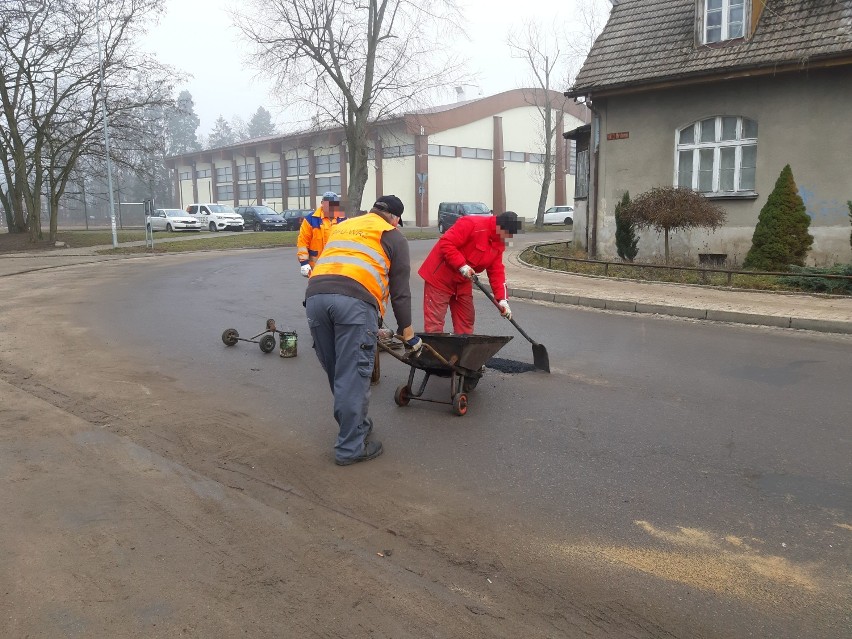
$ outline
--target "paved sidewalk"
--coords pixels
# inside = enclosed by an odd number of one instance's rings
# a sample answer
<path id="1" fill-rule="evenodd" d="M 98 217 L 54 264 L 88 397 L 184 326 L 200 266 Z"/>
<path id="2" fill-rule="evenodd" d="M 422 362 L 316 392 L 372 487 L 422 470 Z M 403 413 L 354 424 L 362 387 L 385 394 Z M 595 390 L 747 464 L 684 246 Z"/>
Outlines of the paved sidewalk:
<path id="1" fill-rule="evenodd" d="M 686 285 L 625 280 L 577 275 L 524 265 L 519 258 L 520 253 L 531 244 L 571 239 L 569 234 L 527 235 L 506 251 L 506 268 L 511 297 L 629 312 L 660 314 L 698 319 L 852 334 L 852 298 L 745 291 Z"/>

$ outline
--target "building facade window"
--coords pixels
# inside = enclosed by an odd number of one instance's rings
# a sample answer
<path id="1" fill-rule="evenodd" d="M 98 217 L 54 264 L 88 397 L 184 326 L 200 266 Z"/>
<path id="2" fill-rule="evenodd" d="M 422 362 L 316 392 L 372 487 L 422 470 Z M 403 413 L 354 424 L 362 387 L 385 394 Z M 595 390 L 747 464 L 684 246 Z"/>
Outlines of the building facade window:
<path id="1" fill-rule="evenodd" d="M 309 181 L 306 179 L 288 179 L 287 182 L 288 193 L 289 197 L 304 197 L 310 195 L 310 190 Z"/>
<path id="2" fill-rule="evenodd" d="M 703 19 L 703 44 L 715 43 L 743 37 L 745 32 L 745 19 L 748 0 L 704 0 Z"/>
<path id="3" fill-rule="evenodd" d="M 428 147 L 428 154 L 433 156 L 456 157 L 456 146 L 429 144 Z"/>
<path id="4" fill-rule="evenodd" d="M 266 182 L 262 183 L 262 190 L 264 199 L 275 198 L 280 198 L 282 195 L 282 186 L 280 182 Z"/>
<path id="5" fill-rule="evenodd" d="M 734 194 L 738 193 L 747 194 L 754 192 L 755 182 L 757 143 L 757 122 L 741 116 L 716 116 L 695 122 L 678 131 L 676 143 L 676 186 L 687 188 L 703 193 Z"/>
<path id="6" fill-rule="evenodd" d="M 264 179 L 277 178 L 281 176 L 281 169 L 279 161 L 273 161 L 269 162 L 261 163 L 261 178 Z"/>
<path id="7" fill-rule="evenodd" d="M 339 176 L 332 177 L 317 178 L 316 182 L 317 186 L 317 191 L 320 192 L 332 191 L 340 195 L 341 187 L 341 181 Z"/>
<path id="8" fill-rule="evenodd" d="M 462 158 L 477 159 L 493 159 L 493 151 L 490 149 L 463 147 L 459 147 L 459 153 Z"/>
<path id="9" fill-rule="evenodd" d="M 240 181 L 256 180 L 256 174 L 255 165 L 253 161 L 252 163 L 242 164 L 237 165 L 238 179 Z"/>
<path id="10" fill-rule="evenodd" d="M 191 178 L 191 171 L 187 171 L 183 172 L 179 172 L 179 179 L 182 180 L 190 180 Z"/>
<path id="11" fill-rule="evenodd" d="M 209 169 L 200 169 L 202 170 L 197 170 L 196 174 L 197 178 L 209 178 L 211 175 L 211 170 Z"/>
<path id="12" fill-rule="evenodd" d="M 334 153 L 332 154 L 315 156 L 315 173 L 318 174 L 339 173 L 340 169 L 340 153 Z"/>
<path id="13" fill-rule="evenodd" d="M 287 176 L 297 176 L 308 175 L 309 171 L 309 158 L 307 156 L 296 159 L 287 159 Z"/>
<path id="14" fill-rule="evenodd" d="M 505 151 L 503 160 L 511 162 L 526 162 L 526 154 L 523 152 Z"/>
<path id="15" fill-rule="evenodd" d="M 233 181 L 231 165 L 226 167 L 216 168 L 216 179 L 217 183 L 229 183 Z"/>
<path id="16" fill-rule="evenodd" d="M 564 147 L 568 156 L 567 161 L 568 170 L 567 171 L 569 175 L 577 175 L 576 156 L 576 140 L 571 139 L 568 144 Z"/>
<path id="17" fill-rule="evenodd" d="M 545 159 L 544 154 L 534 153 L 528 153 L 528 162 L 538 164 L 543 164 Z"/>
<path id="18" fill-rule="evenodd" d="M 382 149 L 382 154 L 383 158 L 396 158 L 409 156 L 413 156 L 415 153 L 414 144 L 406 144 L 408 145 L 403 145 L 384 147 Z"/>
<path id="19" fill-rule="evenodd" d="M 233 201 L 233 188 L 232 184 L 219 184 L 216 189 L 217 198 L 217 202 Z"/>
<path id="20" fill-rule="evenodd" d="M 256 184 L 252 183 L 245 184 L 239 184 L 238 186 L 239 200 L 253 200 L 257 198 L 257 193 Z"/>

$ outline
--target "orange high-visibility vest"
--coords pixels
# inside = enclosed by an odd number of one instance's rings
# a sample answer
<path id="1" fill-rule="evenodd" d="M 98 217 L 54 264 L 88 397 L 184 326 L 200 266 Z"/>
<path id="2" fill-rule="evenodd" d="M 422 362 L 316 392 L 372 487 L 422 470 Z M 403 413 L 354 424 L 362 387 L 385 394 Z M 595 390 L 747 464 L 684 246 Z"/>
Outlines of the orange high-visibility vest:
<path id="1" fill-rule="evenodd" d="M 311 277 L 322 275 L 341 275 L 353 279 L 362 285 L 375 297 L 380 312 L 383 317 L 389 294 L 389 275 L 390 261 L 381 244 L 382 233 L 395 228 L 375 213 L 370 213 L 365 215 L 348 219 L 343 223 L 335 226 L 323 251 L 313 269 Z"/>
<path id="2" fill-rule="evenodd" d="M 338 224 L 346 219 L 343 213 L 333 218 L 326 218 L 320 206 L 314 213 L 305 217 L 301 222 L 299 235 L 297 241 L 297 258 L 301 265 L 309 264 L 313 266 L 326 245 L 332 230 Z"/>

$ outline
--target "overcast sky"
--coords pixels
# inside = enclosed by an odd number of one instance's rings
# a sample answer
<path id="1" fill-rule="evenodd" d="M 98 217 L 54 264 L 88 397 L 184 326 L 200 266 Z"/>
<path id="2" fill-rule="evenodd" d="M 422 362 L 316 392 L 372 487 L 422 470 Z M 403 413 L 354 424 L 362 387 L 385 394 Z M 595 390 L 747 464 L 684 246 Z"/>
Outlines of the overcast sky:
<path id="1" fill-rule="evenodd" d="M 236 115 L 248 120 L 260 105 L 270 110 L 279 125 L 286 125 L 286 115 L 268 83 L 255 77 L 255 72 L 244 65 L 243 59 L 246 49 L 233 26 L 227 9 L 235 0 L 166 0 L 167 12 L 147 39 L 148 45 L 162 61 L 192 76 L 179 89 L 187 89 L 192 94 L 201 123 L 199 133 L 208 134 L 217 116 L 222 115 L 229 120 Z M 606 11 L 610 2 L 600 0 L 458 0 L 466 13 L 465 29 L 470 41 L 458 37 L 456 44 L 460 53 L 468 58 L 471 71 L 479 74 L 478 86 L 465 88 L 467 98 L 493 94 L 521 86 L 529 86 L 528 73 L 522 62 L 511 57 L 506 42 L 507 31 L 528 17 L 564 24 L 567 32 L 579 28 L 575 16 L 577 1 L 593 2 L 600 11 Z"/>

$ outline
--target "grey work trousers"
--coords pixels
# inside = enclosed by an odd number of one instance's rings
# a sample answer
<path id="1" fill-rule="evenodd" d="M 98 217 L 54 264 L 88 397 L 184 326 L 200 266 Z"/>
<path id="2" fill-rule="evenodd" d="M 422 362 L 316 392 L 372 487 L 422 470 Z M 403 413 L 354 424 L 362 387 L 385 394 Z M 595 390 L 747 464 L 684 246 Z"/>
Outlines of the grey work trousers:
<path id="1" fill-rule="evenodd" d="M 365 439 L 372 429 L 372 422 L 368 415 L 371 379 L 376 349 L 378 326 L 378 312 L 375 306 L 356 298 L 338 294 L 318 294 L 306 299 L 307 318 L 313 340 L 315 352 L 327 376 L 334 399 L 334 417 L 340 427 L 334 454 L 338 460 L 350 459 L 361 455 L 364 451 Z"/>

